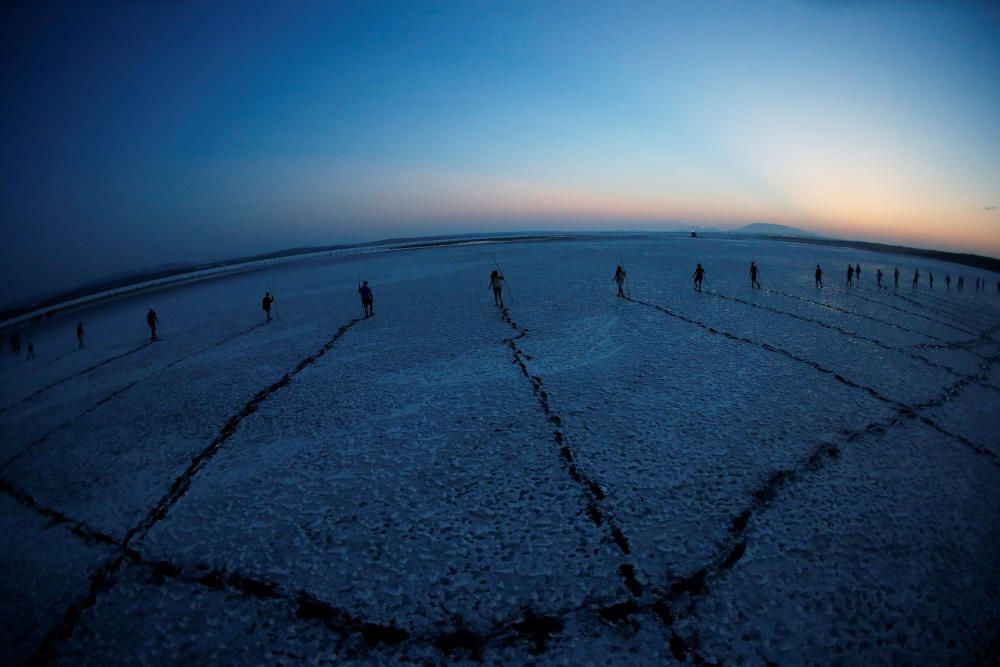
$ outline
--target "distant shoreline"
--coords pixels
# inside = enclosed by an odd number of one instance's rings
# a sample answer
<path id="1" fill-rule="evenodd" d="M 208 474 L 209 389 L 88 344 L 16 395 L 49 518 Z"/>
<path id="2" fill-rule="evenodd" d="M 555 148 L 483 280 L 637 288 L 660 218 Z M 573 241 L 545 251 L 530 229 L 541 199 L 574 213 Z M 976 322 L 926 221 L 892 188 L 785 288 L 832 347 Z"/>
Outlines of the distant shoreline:
<path id="1" fill-rule="evenodd" d="M 315 258 L 464 245 L 522 242 L 561 241 L 597 239 L 618 240 L 651 239 L 688 235 L 687 231 L 641 232 L 589 232 L 538 232 L 492 233 L 387 239 L 357 244 L 343 244 L 289 249 L 208 263 L 175 266 L 169 269 L 133 274 L 88 285 L 27 304 L 0 311 L 0 330 L 25 323 L 40 321 L 70 308 L 147 290 L 244 272 L 262 270 L 278 264 Z M 706 231 L 698 233 L 701 239 L 742 239 L 767 240 L 849 248 L 935 259 L 1000 273 L 1000 259 L 973 254 L 924 249 L 880 243 L 793 235 Z"/>
<path id="2" fill-rule="evenodd" d="M 924 249 L 870 242 L 835 239 L 795 237 L 787 236 L 765 236 L 755 238 L 766 238 L 801 243 L 855 248 L 865 250 L 923 257 L 940 260 L 995 272 L 1000 272 L 1000 259 L 968 253 L 962 253 Z"/>

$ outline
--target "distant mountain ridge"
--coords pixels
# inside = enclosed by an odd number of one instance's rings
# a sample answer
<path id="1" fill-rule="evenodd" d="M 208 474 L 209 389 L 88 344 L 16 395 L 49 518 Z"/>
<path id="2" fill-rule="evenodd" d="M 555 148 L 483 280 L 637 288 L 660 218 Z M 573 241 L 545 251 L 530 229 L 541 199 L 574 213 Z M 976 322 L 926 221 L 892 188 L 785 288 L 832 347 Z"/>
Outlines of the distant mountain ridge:
<path id="1" fill-rule="evenodd" d="M 811 232 L 793 227 L 779 224 L 765 223 L 752 223 L 733 230 L 732 233 L 756 235 L 775 236 L 791 236 L 809 238 L 821 238 L 820 236 Z"/>

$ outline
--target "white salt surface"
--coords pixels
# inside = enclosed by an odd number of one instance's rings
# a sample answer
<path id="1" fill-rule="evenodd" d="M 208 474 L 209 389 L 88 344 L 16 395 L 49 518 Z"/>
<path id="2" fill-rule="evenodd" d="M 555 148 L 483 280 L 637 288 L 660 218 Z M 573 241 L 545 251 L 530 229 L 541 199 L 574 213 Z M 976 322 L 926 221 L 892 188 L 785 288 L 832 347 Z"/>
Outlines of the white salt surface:
<path id="1" fill-rule="evenodd" d="M 0 356 L 0 497 L 4 527 L 0 662 L 298 664 L 662 664 L 677 660 L 794 664 L 970 664 L 996 651 L 1000 618 L 1000 489 L 1000 294 L 942 289 L 945 272 L 974 284 L 975 271 L 939 262 L 920 263 L 938 277 L 935 290 L 909 288 L 914 259 L 853 250 L 761 241 L 667 237 L 656 240 L 584 240 L 453 247 L 302 263 L 122 298 L 46 319 L 32 330 L 37 360 Z M 493 305 L 487 282 L 496 258 L 507 276 L 507 316 Z M 360 320 L 357 278 L 371 281 L 377 316 Z M 625 260 L 632 301 L 617 299 L 611 279 L 620 257 Z M 160 314 L 162 341 L 147 345 L 144 317 L 150 305 Z M 899 265 L 902 288 L 875 289 L 875 272 Z M 268 287 L 276 293 L 278 318 L 265 326 L 259 300 Z M 862 287 L 844 287 L 846 263 L 862 263 Z M 705 292 L 691 290 L 695 261 L 706 267 Z M 749 259 L 760 265 L 763 291 L 749 288 Z M 84 321 L 89 347 L 76 352 L 75 322 Z M 812 287 L 814 264 L 823 264 L 827 290 Z"/>

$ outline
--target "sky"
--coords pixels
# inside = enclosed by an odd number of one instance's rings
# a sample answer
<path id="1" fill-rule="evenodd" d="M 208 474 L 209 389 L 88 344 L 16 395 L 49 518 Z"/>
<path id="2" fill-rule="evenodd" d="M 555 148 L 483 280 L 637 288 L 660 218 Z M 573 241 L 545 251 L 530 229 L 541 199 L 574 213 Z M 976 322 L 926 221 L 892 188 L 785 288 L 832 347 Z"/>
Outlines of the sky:
<path id="1" fill-rule="evenodd" d="M 731 228 L 755 221 L 787 224 L 831 236 L 1000 256 L 1000 6 L 994 3 L 797 0 L 741 2 L 503 2 L 93 2 L 4 4 L 0 10 L 0 279 L 7 304 L 78 286 L 112 274 L 298 247 L 414 235 L 533 230 L 660 230 L 692 225 Z"/>

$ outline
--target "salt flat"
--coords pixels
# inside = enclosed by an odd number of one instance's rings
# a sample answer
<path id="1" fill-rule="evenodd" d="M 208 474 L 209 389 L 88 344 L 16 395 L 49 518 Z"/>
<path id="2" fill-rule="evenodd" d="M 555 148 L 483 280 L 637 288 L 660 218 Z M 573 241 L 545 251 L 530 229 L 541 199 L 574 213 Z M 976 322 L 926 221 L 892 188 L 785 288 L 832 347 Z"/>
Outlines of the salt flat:
<path id="1" fill-rule="evenodd" d="M 921 259 L 920 274 L 935 273 L 935 290 L 909 288 L 914 258 L 774 241 L 668 237 L 471 245 L 312 261 L 143 293 L 48 318 L 33 331 L 37 360 L 0 356 L 2 550 L 0 663 L 313 663 L 668 664 L 672 661 L 801 664 L 974 663 L 996 649 L 1000 587 L 1000 294 L 994 290 L 942 290 L 944 274 L 976 276 L 969 268 Z M 497 261 L 507 278 L 506 309 L 494 307 L 487 280 Z M 359 277 L 374 287 L 376 316 L 363 320 L 356 292 Z M 611 277 L 620 260 L 628 271 L 630 299 L 617 299 Z M 149 306 L 159 313 L 161 341 L 147 345 L 144 317 Z M 277 320 L 265 325 L 259 302 L 266 288 L 277 295 Z M 876 268 L 890 281 L 894 265 L 901 269 L 900 289 L 875 289 Z M 862 287 L 844 287 L 847 262 L 862 264 Z M 697 261 L 707 269 L 704 291 L 696 294 L 689 279 Z M 75 352 L 75 322 L 85 322 L 89 346 Z M 762 290 L 749 288 L 750 259 L 760 265 Z M 812 287 L 815 264 L 824 266 L 826 289 Z"/>

